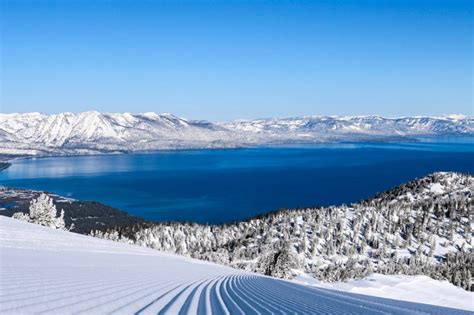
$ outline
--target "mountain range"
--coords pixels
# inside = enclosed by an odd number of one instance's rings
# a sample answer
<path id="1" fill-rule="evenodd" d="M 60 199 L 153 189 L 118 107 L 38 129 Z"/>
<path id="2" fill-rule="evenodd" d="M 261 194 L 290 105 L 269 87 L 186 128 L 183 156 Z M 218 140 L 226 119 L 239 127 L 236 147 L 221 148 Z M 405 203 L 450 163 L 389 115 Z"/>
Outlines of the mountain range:
<path id="1" fill-rule="evenodd" d="M 474 118 L 461 115 L 454 115 L 439 117 L 415 117 L 387 118 L 379 116 L 310 116 L 291 118 L 280 118 L 245 120 L 217 123 L 180 118 L 170 114 L 144 113 L 140 114 L 120 113 L 101 113 L 92 111 L 80 113 L 64 113 L 48 115 L 38 113 L 10 114 L 0 114 L 0 154 L 29 155 L 72 154 L 84 154 L 106 152 L 126 152 L 167 149 L 214 148 L 243 147 L 249 146 L 348 141 L 374 141 L 413 140 L 419 136 L 474 135 Z"/>

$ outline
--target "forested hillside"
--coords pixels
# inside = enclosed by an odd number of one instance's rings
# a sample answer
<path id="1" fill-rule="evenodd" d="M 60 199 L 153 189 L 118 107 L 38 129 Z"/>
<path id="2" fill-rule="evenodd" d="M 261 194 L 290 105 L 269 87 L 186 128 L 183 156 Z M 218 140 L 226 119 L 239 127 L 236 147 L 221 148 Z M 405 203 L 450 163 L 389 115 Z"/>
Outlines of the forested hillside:
<path id="1" fill-rule="evenodd" d="M 304 272 L 322 280 L 333 281 L 362 277 L 373 271 L 386 274 L 424 274 L 436 279 L 445 279 L 467 290 L 474 290 L 470 280 L 473 272 L 472 229 L 474 178 L 470 175 L 454 173 L 436 173 L 429 176 L 407 183 L 369 199 L 354 204 L 328 207 L 286 210 L 269 214 L 243 222 L 225 225 L 206 225 L 175 223 L 145 223 L 92 232 L 94 236 L 131 243 L 205 260 L 281 278 L 290 278 Z"/>

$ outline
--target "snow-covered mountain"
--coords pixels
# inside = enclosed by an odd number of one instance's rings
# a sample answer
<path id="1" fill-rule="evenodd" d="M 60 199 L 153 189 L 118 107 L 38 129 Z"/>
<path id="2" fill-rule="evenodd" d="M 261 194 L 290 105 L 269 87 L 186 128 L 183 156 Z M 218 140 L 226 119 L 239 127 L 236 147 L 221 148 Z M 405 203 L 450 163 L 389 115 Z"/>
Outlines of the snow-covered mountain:
<path id="1" fill-rule="evenodd" d="M 102 152 L 129 151 L 186 148 L 205 148 L 297 143 L 310 143 L 334 141 L 357 141 L 402 139 L 419 136 L 461 135 L 474 135 L 474 118 L 457 115 L 442 117 L 410 117 L 393 119 L 376 116 L 315 116 L 296 118 L 274 119 L 262 119 L 221 123 L 188 120 L 168 114 L 145 113 L 141 114 L 117 113 L 101 113 L 93 111 L 76 114 L 70 113 L 63 113 L 55 115 L 45 115 L 38 113 L 14 114 L 0 114 L 0 154 L 82 154 Z"/>
<path id="2" fill-rule="evenodd" d="M 179 118 L 169 114 L 158 115 L 154 113 L 147 113 L 134 115 L 126 113 L 122 114 L 91 112 L 85 112 L 80 114 L 66 113 L 55 115 L 45 115 L 37 113 L 19 114 L 0 114 L 0 153 L 37 154 L 60 153 L 85 153 L 101 151 L 126 151 L 147 150 L 169 148 L 185 148 L 227 146 L 225 139 L 232 139 L 231 132 L 217 125 L 205 122 L 194 122 Z"/>
<path id="3" fill-rule="evenodd" d="M 103 240 L 73 233 L 54 229 L 0 216 L 0 314 L 219 314 L 422 314 L 469 314 L 472 309 L 466 302 L 448 304 L 463 310 L 382 298 L 311 287 L 249 273 L 226 267 L 161 252 L 151 249 Z M 460 300 L 456 288 L 444 286 L 444 293 Z"/>
<path id="4" fill-rule="evenodd" d="M 273 119 L 261 119 L 245 121 L 239 121 L 219 124 L 231 130 L 247 132 L 266 135 L 269 138 L 302 140 L 306 139 L 337 140 L 364 138 L 377 137 L 417 136 L 428 135 L 451 135 L 474 134 L 474 118 L 470 118 L 460 115 L 451 115 L 444 117 L 420 117 L 386 118 L 378 116 L 314 116 L 295 118 Z"/>

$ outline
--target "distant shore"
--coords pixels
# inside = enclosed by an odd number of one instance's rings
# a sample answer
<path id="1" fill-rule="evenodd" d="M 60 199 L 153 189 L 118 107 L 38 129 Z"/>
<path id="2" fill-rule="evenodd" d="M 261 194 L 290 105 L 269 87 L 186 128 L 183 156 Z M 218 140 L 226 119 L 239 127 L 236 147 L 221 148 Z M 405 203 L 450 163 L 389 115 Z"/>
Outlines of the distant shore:
<path id="1" fill-rule="evenodd" d="M 459 143 L 466 143 L 471 144 L 474 140 L 474 134 L 471 135 L 455 136 L 431 136 L 433 135 L 408 137 L 388 136 L 382 138 L 362 139 L 346 141 L 339 140 L 323 141 L 299 141 L 281 142 L 255 143 L 250 143 L 228 146 L 185 146 L 167 147 L 151 149 L 139 149 L 133 150 L 125 149 L 121 150 L 117 149 L 92 150 L 78 151 L 74 150 L 70 151 L 54 151 L 50 152 L 44 151 L 38 154 L 12 154 L 0 153 L 0 172 L 10 166 L 3 166 L 3 164 L 11 162 L 15 160 L 47 158 L 66 157 L 96 156 L 130 154 L 151 154 L 165 152 L 172 152 L 195 151 L 209 150 L 216 151 L 223 150 L 271 148 L 289 148 L 316 147 L 332 145 L 371 144 L 424 143 L 444 143 L 448 144 Z"/>

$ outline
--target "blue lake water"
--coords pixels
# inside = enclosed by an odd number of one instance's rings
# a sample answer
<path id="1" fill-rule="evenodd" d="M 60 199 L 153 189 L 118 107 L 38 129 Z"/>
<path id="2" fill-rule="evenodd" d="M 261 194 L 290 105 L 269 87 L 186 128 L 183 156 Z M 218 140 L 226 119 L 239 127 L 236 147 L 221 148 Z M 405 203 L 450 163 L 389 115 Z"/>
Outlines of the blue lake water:
<path id="1" fill-rule="evenodd" d="M 344 143 L 313 146 L 211 150 L 167 151 L 139 154 L 62 157 L 16 160 L 8 170 L 0 172 L 0 184 L 8 186 L 44 190 L 82 200 L 96 200 L 151 220 L 174 220 L 217 223 L 243 219 L 262 213 L 283 208 L 319 206 L 354 202 L 374 195 L 401 183 L 438 171 L 459 171 L 474 174 L 474 142 L 468 138 L 459 140 L 428 141 L 413 143 Z"/>

